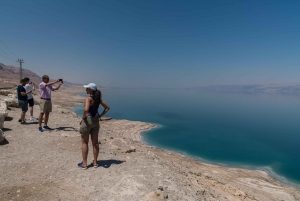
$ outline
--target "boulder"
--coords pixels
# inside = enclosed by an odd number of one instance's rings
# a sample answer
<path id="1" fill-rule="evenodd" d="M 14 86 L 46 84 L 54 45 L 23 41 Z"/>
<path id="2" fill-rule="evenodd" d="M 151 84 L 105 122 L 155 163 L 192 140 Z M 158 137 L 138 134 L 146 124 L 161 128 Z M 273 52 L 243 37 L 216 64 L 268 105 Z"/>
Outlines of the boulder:
<path id="1" fill-rule="evenodd" d="M 136 148 L 135 148 L 131 146 L 131 149 L 129 149 L 123 153 L 127 153 L 136 152 Z"/>
<path id="2" fill-rule="evenodd" d="M 5 103 L 6 101 L 7 107 L 19 107 L 18 100 L 19 99 L 12 98 L 8 98 L 4 99 Z"/>
<path id="3" fill-rule="evenodd" d="M 13 93 L 9 94 L 8 93 L 8 98 L 17 99 L 17 97 L 18 99 L 17 94 Z"/>
<path id="4" fill-rule="evenodd" d="M 2 130 L 0 128 L 0 144 L 3 140 L 4 142 L 5 137 L 4 139 L 4 134 Z"/>
<path id="5" fill-rule="evenodd" d="M 1 130 L 4 126 L 5 114 L 0 113 L 0 128 Z"/>
<path id="6" fill-rule="evenodd" d="M 12 91 L 8 90 L 0 90 L 0 95 L 9 96 L 7 95 L 14 93 Z"/>
<path id="7" fill-rule="evenodd" d="M 19 107 L 17 94 L 10 94 L 9 93 L 8 98 L 4 99 L 4 100 L 6 103 L 7 107 Z"/>
<path id="8" fill-rule="evenodd" d="M 0 101 L 0 114 L 4 114 L 6 118 L 8 116 L 8 112 L 6 102 L 4 101 Z"/>
<path id="9" fill-rule="evenodd" d="M 5 102 L 6 101 L 0 101 L 0 129 L 4 127 L 4 123 L 5 117 L 9 116 L 8 115 L 7 106 Z"/>

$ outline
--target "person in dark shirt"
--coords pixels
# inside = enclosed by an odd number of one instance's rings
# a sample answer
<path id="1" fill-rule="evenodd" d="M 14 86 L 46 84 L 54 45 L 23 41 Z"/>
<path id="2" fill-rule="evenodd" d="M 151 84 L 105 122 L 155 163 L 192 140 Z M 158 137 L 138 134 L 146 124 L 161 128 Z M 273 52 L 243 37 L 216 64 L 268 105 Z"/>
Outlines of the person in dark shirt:
<path id="1" fill-rule="evenodd" d="M 24 87 L 26 83 L 26 82 L 23 78 L 20 82 L 20 84 L 17 89 L 18 96 L 18 100 L 19 106 L 20 106 L 22 111 L 21 114 L 19 121 L 20 122 L 23 124 L 27 123 L 25 121 L 25 113 L 26 113 L 28 109 L 27 94 L 32 93 L 32 91 L 31 90 L 27 92 L 26 91 Z"/>

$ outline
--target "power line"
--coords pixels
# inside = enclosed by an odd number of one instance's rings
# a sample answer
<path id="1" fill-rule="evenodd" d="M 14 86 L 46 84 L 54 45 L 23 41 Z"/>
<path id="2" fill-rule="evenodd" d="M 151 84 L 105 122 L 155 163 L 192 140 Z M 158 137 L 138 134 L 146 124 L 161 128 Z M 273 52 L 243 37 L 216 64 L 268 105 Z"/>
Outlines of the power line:
<path id="1" fill-rule="evenodd" d="M 19 58 L 7 47 L 1 39 L 0 40 L 2 43 L 11 53 L 12 54 L 17 58 Z"/>
<path id="2" fill-rule="evenodd" d="M 0 52 L 1 55 L 12 61 L 14 61 L 14 60 L 8 57 Z"/>
<path id="3" fill-rule="evenodd" d="M 14 60 L 14 58 L 13 58 L 3 50 L 0 48 L 0 50 L 6 54 L 10 59 Z"/>

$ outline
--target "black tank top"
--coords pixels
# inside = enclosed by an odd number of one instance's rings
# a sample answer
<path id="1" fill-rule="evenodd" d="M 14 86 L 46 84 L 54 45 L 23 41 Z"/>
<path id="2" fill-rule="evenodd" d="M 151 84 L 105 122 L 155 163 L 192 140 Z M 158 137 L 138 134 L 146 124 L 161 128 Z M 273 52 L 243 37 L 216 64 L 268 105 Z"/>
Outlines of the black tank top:
<path id="1" fill-rule="evenodd" d="M 95 117 L 99 115 L 98 112 L 99 105 L 96 105 L 94 104 L 90 106 L 87 114 L 87 117 Z M 92 94 L 92 96 L 90 96 L 94 101 L 95 103 L 95 98 Z"/>

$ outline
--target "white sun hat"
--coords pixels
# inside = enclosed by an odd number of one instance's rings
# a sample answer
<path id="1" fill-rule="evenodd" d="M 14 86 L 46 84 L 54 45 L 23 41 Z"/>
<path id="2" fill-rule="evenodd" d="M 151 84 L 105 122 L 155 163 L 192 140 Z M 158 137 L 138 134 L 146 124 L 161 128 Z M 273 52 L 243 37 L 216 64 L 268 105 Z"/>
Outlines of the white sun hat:
<path id="1" fill-rule="evenodd" d="M 93 90 L 93 91 L 97 91 L 97 87 L 96 84 L 92 83 L 87 84 L 89 85 L 82 85 L 86 88 L 89 88 Z"/>

